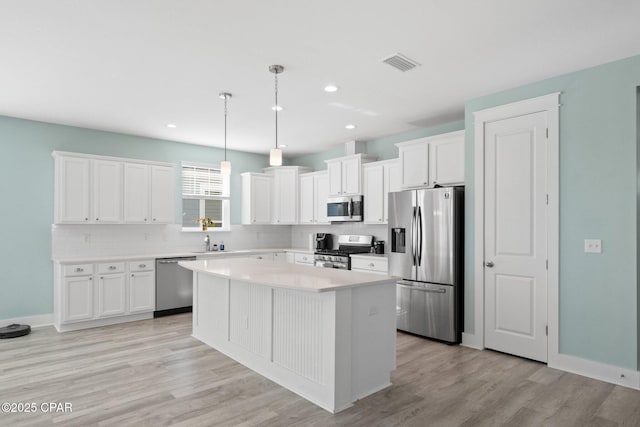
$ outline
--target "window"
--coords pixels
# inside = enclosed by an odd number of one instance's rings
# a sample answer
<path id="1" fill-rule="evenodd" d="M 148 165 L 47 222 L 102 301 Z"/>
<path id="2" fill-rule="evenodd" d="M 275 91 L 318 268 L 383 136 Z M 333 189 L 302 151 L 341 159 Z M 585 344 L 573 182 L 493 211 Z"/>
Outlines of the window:
<path id="1" fill-rule="evenodd" d="M 201 230 L 201 224 L 197 219 L 202 218 L 209 218 L 213 221 L 212 230 L 230 230 L 230 190 L 229 177 L 222 175 L 219 166 L 182 162 L 182 225 L 183 231 L 194 231 Z"/>

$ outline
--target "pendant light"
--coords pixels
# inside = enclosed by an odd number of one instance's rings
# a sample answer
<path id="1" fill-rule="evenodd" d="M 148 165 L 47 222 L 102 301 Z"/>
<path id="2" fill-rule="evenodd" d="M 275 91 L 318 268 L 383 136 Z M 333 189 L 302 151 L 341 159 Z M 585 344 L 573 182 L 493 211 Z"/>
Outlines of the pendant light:
<path id="1" fill-rule="evenodd" d="M 272 65 L 268 67 L 270 72 L 274 73 L 275 77 L 275 103 L 274 107 L 275 115 L 275 148 L 270 150 L 270 166 L 282 166 L 282 150 L 278 148 L 278 110 L 280 110 L 278 102 L 278 75 L 284 71 L 284 67 L 280 65 Z"/>
<path id="2" fill-rule="evenodd" d="M 218 97 L 224 100 L 224 160 L 220 164 L 220 168 L 222 175 L 230 176 L 231 172 L 231 162 L 227 160 L 227 115 L 228 111 L 227 106 L 227 101 L 232 97 L 231 93 L 221 92 Z"/>

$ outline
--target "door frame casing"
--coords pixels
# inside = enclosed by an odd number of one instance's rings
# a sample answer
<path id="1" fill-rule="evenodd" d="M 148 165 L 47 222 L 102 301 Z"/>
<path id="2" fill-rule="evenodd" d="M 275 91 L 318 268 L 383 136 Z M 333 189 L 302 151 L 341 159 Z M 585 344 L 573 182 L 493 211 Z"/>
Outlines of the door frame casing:
<path id="1" fill-rule="evenodd" d="M 548 365 L 554 364 L 559 350 L 559 190 L 559 121 L 560 91 L 542 96 L 486 109 L 474 112 L 474 264 L 474 334 L 463 332 L 463 344 L 471 347 L 485 349 L 484 270 L 484 218 L 485 196 L 484 179 L 485 127 L 487 123 L 539 112 L 547 112 L 548 128 L 547 191 L 548 195 L 547 218 L 547 257 L 548 261 L 547 284 Z"/>

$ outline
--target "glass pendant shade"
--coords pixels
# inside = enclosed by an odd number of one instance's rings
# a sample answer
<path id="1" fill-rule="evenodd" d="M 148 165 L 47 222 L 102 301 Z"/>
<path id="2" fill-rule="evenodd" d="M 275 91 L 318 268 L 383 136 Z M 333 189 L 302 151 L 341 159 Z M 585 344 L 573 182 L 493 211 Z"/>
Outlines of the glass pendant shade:
<path id="1" fill-rule="evenodd" d="M 278 148 L 272 148 L 270 151 L 270 166 L 282 166 L 282 150 Z"/>
<path id="2" fill-rule="evenodd" d="M 226 160 L 221 162 L 220 163 L 220 169 L 222 174 L 228 176 L 231 174 L 231 162 Z"/>

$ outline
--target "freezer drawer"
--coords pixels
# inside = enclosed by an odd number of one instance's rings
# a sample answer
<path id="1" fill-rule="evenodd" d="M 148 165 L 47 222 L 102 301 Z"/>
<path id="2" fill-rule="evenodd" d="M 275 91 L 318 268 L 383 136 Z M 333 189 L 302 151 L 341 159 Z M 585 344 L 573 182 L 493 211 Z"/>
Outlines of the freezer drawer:
<path id="1" fill-rule="evenodd" d="M 396 290 L 397 300 L 397 329 L 416 334 L 449 342 L 458 342 L 456 303 L 456 290 L 454 286 L 412 282 L 408 281 L 398 281 Z"/>

